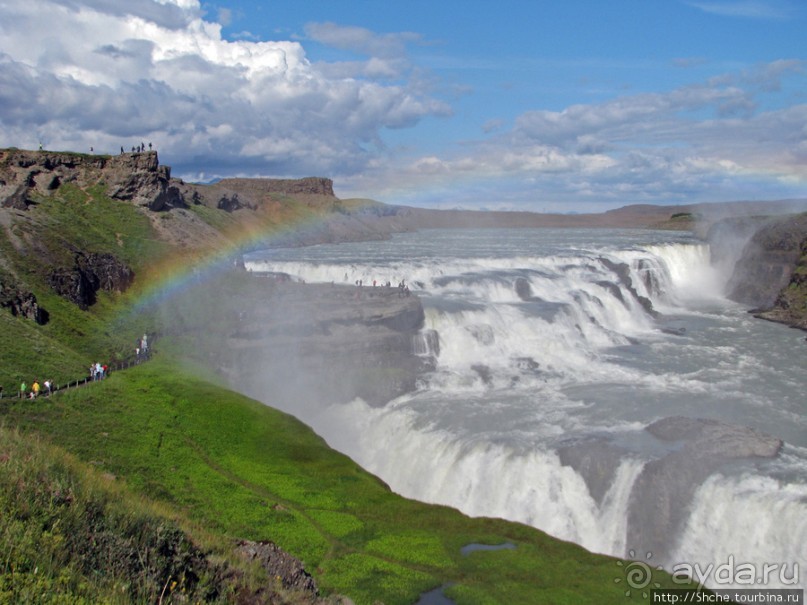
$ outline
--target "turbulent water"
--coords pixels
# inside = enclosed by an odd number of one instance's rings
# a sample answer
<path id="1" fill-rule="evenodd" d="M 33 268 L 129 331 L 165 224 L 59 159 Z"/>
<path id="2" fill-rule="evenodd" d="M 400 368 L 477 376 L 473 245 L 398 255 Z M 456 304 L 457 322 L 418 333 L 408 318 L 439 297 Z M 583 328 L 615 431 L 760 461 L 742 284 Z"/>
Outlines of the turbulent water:
<path id="1" fill-rule="evenodd" d="M 722 295 L 729 268 L 711 266 L 708 246 L 683 233 L 618 230 L 425 230 L 381 242 L 329 245 L 258 252 L 247 258 L 247 269 L 279 271 L 308 282 L 407 284 L 423 301 L 427 323 L 413 346 L 418 354 L 434 358 L 434 370 L 423 377 L 418 390 L 377 409 L 357 400 L 310 413 L 305 419 L 336 448 L 345 452 L 404 496 L 454 506 L 471 515 L 497 516 L 526 523 L 597 552 L 648 559 L 669 569 L 710 573 L 705 584 L 716 587 L 749 584 L 726 572 L 726 565 L 779 566 L 767 579 L 756 574 L 755 586 L 805 586 L 807 571 L 797 568 L 807 560 L 807 351 L 803 333 L 756 319 Z M 653 421 L 679 416 L 740 425 L 783 439 L 784 446 L 774 458 L 705 455 L 685 441 L 661 441 L 645 430 Z M 649 530 L 638 521 L 648 510 L 659 526 Z M 652 487 L 641 477 L 656 473 Z M 648 534 L 663 529 L 661 540 Z M 722 577 L 712 572 L 723 565 Z"/>

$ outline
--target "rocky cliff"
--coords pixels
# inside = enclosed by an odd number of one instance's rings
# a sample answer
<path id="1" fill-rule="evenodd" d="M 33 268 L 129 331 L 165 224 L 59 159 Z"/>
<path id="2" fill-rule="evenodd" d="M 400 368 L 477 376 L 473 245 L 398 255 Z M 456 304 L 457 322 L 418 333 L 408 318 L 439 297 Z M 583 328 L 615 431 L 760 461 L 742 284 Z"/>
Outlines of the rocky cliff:
<path id="1" fill-rule="evenodd" d="M 7 276 L 0 276 L 0 307 L 9 310 L 12 315 L 35 321 L 36 323 L 41 325 L 47 323 L 49 316 L 48 312 L 41 308 L 38 303 L 36 297 L 32 292 L 23 290 L 11 279 Z"/>
<path id="2" fill-rule="evenodd" d="M 433 360 L 416 355 L 414 340 L 424 321 L 424 311 L 419 298 L 400 292 L 397 288 L 296 283 L 282 275 L 239 272 L 227 274 L 194 286 L 177 297 L 164 310 L 164 323 L 186 341 L 188 354 L 223 374 L 235 390 L 285 409 L 349 402 L 357 396 L 372 404 L 382 404 L 415 388 L 417 377 Z"/>
<path id="3" fill-rule="evenodd" d="M 74 257 L 74 263 L 69 266 L 54 267 L 47 276 L 48 283 L 55 292 L 84 309 L 95 304 L 98 291 L 115 292 L 123 292 L 130 286 L 134 278 L 134 273 L 132 269 L 111 254 L 99 253 L 86 253 L 78 250 Z"/>
<path id="4" fill-rule="evenodd" d="M 98 291 L 124 292 L 134 280 L 133 267 L 119 257 L 120 239 L 116 232 L 125 233 L 131 217 L 94 224 L 93 213 L 120 213 L 107 204 L 102 212 L 99 196 L 125 203 L 148 218 L 157 238 L 178 250 L 211 251 L 243 246 L 244 233 L 267 234 L 267 239 L 249 238 L 255 247 L 263 247 L 270 240 L 287 245 L 384 237 L 390 232 L 371 224 L 377 216 L 354 216 L 334 194 L 332 180 L 323 178 L 285 179 L 226 179 L 210 185 L 190 184 L 171 177 L 171 168 L 160 164 L 156 151 L 128 152 L 115 156 L 11 149 L 0 150 L 0 237 L 0 243 L 8 242 L 7 254 L 0 256 L 0 269 L 5 268 L 2 281 L 2 306 L 19 316 L 45 323 L 49 314 L 37 304 L 38 285 L 23 276 L 33 271 L 50 289 L 85 310 L 95 303 Z M 304 226 L 275 236 L 276 227 L 299 217 L 306 218 Z M 85 220 L 60 226 L 56 223 L 67 217 L 78 202 Z M 102 224 L 113 232 L 97 238 L 93 233 Z M 10 253 L 18 258 L 13 262 L 6 256 Z"/>
<path id="5" fill-rule="evenodd" d="M 788 324 L 803 329 L 807 329 L 807 213 L 762 221 L 744 247 L 728 285 L 729 297 L 736 301 L 752 306 L 759 317 Z"/>
<path id="6" fill-rule="evenodd" d="M 26 210 L 35 203 L 36 195 L 50 195 L 65 183 L 72 183 L 81 188 L 102 183 L 108 185 L 107 194 L 114 199 L 131 201 L 155 211 L 186 205 L 176 184 L 171 180 L 170 167 L 160 165 L 156 151 L 137 153 L 123 153 L 116 156 L 79 154 L 66 152 L 32 151 L 6 149 L 0 151 L 0 206 Z"/>

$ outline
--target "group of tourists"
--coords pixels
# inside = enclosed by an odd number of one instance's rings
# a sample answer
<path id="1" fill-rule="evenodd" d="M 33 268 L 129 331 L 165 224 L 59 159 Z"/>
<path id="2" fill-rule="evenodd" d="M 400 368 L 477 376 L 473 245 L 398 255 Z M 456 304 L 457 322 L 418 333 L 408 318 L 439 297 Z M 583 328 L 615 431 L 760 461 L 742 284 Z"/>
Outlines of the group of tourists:
<path id="1" fill-rule="evenodd" d="M 37 378 L 34 380 L 29 389 L 29 388 L 25 381 L 21 383 L 19 391 L 19 399 L 29 399 L 33 400 L 41 395 L 46 396 L 50 396 L 54 389 L 54 384 L 52 380 L 45 380 L 41 385 Z M 3 390 L 0 386 L 0 398 L 3 398 Z"/>
<path id="2" fill-rule="evenodd" d="M 410 296 L 410 291 L 409 287 L 405 282 L 405 280 L 401 280 L 398 285 L 397 288 L 400 297 L 406 296 L 406 297 Z M 372 286 L 375 287 L 379 286 L 389 288 L 393 287 L 391 281 L 379 284 L 377 280 L 374 279 L 372 282 Z M 365 285 L 362 279 L 357 279 L 354 283 L 356 286 L 361 287 Z M 345 275 L 345 282 L 348 278 L 347 272 Z"/>
<path id="3" fill-rule="evenodd" d="M 146 144 L 141 142 L 141 144 L 136 146 L 132 146 L 131 153 L 141 153 L 146 151 Z M 152 149 L 152 144 L 153 143 L 149 142 L 147 147 L 150 152 Z M 120 150 L 121 155 L 125 153 L 123 145 L 122 147 L 121 145 Z"/>
<path id="4" fill-rule="evenodd" d="M 98 362 L 90 365 L 90 376 L 94 382 L 103 379 L 108 375 L 109 369 L 108 365 L 105 364 L 103 365 Z"/>

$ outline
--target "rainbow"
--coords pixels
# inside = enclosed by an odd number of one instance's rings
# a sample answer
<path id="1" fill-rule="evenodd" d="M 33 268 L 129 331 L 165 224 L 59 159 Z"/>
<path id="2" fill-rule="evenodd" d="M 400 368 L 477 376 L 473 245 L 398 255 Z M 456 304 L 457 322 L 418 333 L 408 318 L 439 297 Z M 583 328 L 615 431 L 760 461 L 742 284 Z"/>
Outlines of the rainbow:
<path id="1" fill-rule="evenodd" d="M 129 312 L 135 313 L 165 301 L 193 286 L 231 269 L 240 262 L 244 253 L 249 251 L 276 246 L 293 236 L 298 237 L 321 230 L 331 217 L 329 213 L 292 218 L 280 223 L 267 222 L 259 227 L 240 225 L 223 233 L 226 243 L 208 250 L 200 250 L 170 255 L 142 273 L 142 285 L 135 293 L 135 298 Z M 366 205 L 373 204 L 368 201 Z"/>

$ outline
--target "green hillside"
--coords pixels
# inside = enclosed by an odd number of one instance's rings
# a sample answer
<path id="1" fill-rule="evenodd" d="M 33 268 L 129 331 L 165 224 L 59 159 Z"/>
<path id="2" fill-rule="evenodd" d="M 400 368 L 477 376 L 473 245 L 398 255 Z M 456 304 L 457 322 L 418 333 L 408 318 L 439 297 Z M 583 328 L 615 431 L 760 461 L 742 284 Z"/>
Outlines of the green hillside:
<path id="1" fill-rule="evenodd" d="M 174 247 L 159 236 L 153 221 L 181 220 L 169 209 L 156 218 L 132 204 L 107 197 L 103 186 L 82 187 L 66 184 L 45 195 L 36 194 L 27 210 L 0 208 L 0 279 L 4 287 L 32 293 L 49 318 L 42 324 L 0 307 L 0 382 L 6 394 L 0 408 L 0 603 L 313 603 L 314 596 L 298 592 L 235 553 L 237 540 L 271 541 L 301 561 L 317 583 L 323 603 L 344 595 L 357 604 L 414 604 L 421 593 L 440 587 L 457 603 L 625 603 L 625 566 L 613 558 L 595 555 L 524 525 L 493 519 L 471 519 L 450 508 L 417 503 L 395 495 L 380 481 L 334 450 L 300 421 L 218 385 L 207 370 L 181 361 L 181 343 L 150 309 L 133 312 L 133 305 L 151 283 L 161 262 L 192 262 L 198 255 Z M 134 281 L 125 292 L 98 290 L 96 301 L 84 310 L 52 289 L 54 267 L 71 264 L 77 253 L 112 254 L 134 271 Z M 22 381 L 53 379 L 58 385 L 85 375 L 90 362 L 131 359 L 137 337 L 144 332 L 162 334 L 152 360 L 96 383 L 32 400 L 13 398 Z M 234 224 L 229 215 L 206 206 L 184 212 L 205 225 Z M 282 226 L 282 217 L 313 211 L 291 200 L 264 220 Z M 513 544 L 514 548 L 463 555 L 460 548 L 469 544 Z M 659 572 L 652 580 L 671 586 L 669 577 Z"/>

